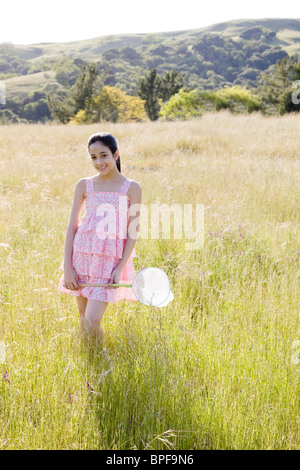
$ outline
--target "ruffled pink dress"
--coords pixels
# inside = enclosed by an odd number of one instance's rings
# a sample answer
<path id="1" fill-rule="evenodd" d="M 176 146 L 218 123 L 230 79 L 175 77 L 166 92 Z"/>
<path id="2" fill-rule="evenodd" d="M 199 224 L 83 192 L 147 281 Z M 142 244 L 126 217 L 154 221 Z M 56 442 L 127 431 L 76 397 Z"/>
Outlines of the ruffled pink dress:
<path id="1" fill-rule="evenodd" d="M 127 192 L 131 183 L 129 179 L 125 180 L 119 192 L 111 192 L 95 191 L 92 177 L 86 179 L 86 193 L 85 198 L 86 212 L 81 220 L 74 238 L 72 258 L 72 265 L 77 273 L 80 284 L 93 283 L 109 283 L 112 271 L 116 268 L 122 258 L 125 245 L 127 240 L 129 199 Z M 83 296 L 90 299 L 114 303 L 122 299 L 137 300 L 131 287 L 120 287 L 112 289 L 101 287 L 84 287 L 78 290 L 69 290 L 64 287 L 64 274 L 62 274 L 58 286 L 58 290 L 63 293 L 67 293 L 73 296 Z M 126 263 L 121 275 L 120 284 L 132 284 L 135 274 L 132 258 L 136 257 L 135 249 L 133 249 Z M 58 268 L 63 271 L 64 260 Z"/>

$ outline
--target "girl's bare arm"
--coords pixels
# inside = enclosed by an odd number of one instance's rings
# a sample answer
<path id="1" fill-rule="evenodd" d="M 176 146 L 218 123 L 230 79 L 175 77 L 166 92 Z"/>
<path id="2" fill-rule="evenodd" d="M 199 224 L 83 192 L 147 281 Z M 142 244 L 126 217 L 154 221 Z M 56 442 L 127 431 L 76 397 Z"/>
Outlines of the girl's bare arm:
<path id="1" fill-rule="evenodd" d="M 81 179 L 76 183 L 74 191 L 73 201 L 68 224 L 66 234 L 64 249 L 64 272 L 65 284 L 69 289 L 78 288 L 78 281 L 76 273 L 72 266 L 72 259 L 73 245 L 74 237 L 77 231 L 79 225 L 81 212 L 83 207 L 86 189 L 85 180 Z"/>
<path id="2" fill-rule="evenodd" d="M 124 249 L 123 255 L 118 266 L 113 272 L 109 283 L 118 283 L 120 275 L 135 245 L 139 229 L 139 224 L 141 207 L 142 195 L 142 190 L 139 184 L 135 182 L 132 182 L 129 189 L 128 194 L 130 199 L 129 220 L 129 229 L 126 243 Z"/>

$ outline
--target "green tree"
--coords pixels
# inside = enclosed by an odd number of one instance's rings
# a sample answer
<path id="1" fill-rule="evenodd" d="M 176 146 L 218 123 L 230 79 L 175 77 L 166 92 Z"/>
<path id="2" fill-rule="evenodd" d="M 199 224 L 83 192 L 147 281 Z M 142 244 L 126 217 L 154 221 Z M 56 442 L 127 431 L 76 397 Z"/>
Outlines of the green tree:
<path id="1" fill-rule="evenodd" d="M 160 112 L 160 116 L 166 119 L 171 119 L 169 120 L 178 119 L 185 120 L 190 118 L 202 116 L 203 112 L 203 106 L 200 98 L 198 93 L 194 90 L 188 92 L 184 92 L 181 88 L 178 93 L 172 96 L 167 102 L 162 104 Z"/>
<path id="2" fill-rule="evenodd" d="M 37 122 L 39 121 L 44 122 L 48 119 L 50 119 L 51 115 L 48 105 L 47 100 L 43 98 L 37 101 L 31 102 L 25 105 L 21 116 L 29 121 Z"/>
<path id="3" fill-rule="evenodd" d="M 166 72 L 159 82 L 159 93 L 158 91 L 159 96 L 162 100 L 163 101 L 168 101 L 171 97 L 173 95 L 179 92 L 179 90 L 183 87 L 184 77 L 183 75 L 174 70 L 172 71 Z"/>
<path id="4" fill-rule="evenodd" d="M 294 73 L 293 80 L 300 80 L 300 58 L 299 58 L 297 63 L 295 64 L 294 69 Z"/>
<path id="5" fill-rule="evenodd" d="M 297 69 L 297 65 L 293 56 L 289 57 L 285 57 L 280 61 L 278 59 L 275 65 L 270 72 L 264 73 L 261 74 L 258 86 L 258 92 L 261 98 L 262 104 L 262 109 L 268 114 L 281 112 L 282 108 L 282 102 L 286 100 L 286 92 L 289 91 L 293 80 L 297 75 L 296 71 Z"/>
<path id="6" fill-rule="evenodd" d="M 81 71 L 74 85 L 71 89 L 71 102 L 73 102 L 74 110 L 74 116 L 80 109 L 84 109 L 86 101 L 92 98 L 96 91 L 98 85 L 97 80 L 98 76 L 98 72 L 95 64 L 89 64 L 83 66 Z"/>
<path id="7" fill-rule="evenodd" d="M 245 113 L 249 113 L 260 110 L 260 99 L 258 95 L 243 86 L 235 85 L 231 87 L 226 86 L 216 91 L 206 90 L 199 92 L 199 96 L 204 107 L 208 109 L 219 111 L 223 109 L 228 109 L 234 112 Z"/>
<path id="8" fill-rule="evenodd" d="M 279 109 L 279 113 L 282 115 L 286 113 L 295 112 L 300 112 L 299 93 L 295 92 L 288 90 L 282 95 L 280 104 Z M 293 99 L 293 94 L 295 99 Z"/>
<path id="9" fill-rule="evenodd" d="M 85 109 L 86 104 L 95 94 L 97 89 L 100 85 L 100 78 L 95 64 L 88 64 L 83 66 L 75 83 L 72 87 L 65 88 L 63 97 L 49 93 L 47 96 L 48 105 L 53 117 L 63 123 L 67 123 L 72 117 L 76 115 L 79 110 Z"/>
<path id="10" fill-rule="evenodd" d="M 67 57 L 63 57 L 56 63 L 54 67 L 55 73 L 55 77 L 58 82 L 63 85 L 67 85 L 72 86 L 76 81 L 76 80 L 80 73 L 80 66 L 76 65 L 73 59 Z"/>
<path id="11" fill-rule="evenodd" d="M 47 97 L 47 101 L 49 109 L 50 109 L 51 115 L 54 119 L 64 124 L 66 124 L 71 118 L 75 114 L 73 106 L 71 102 L 69 93 L 65 92 L 63 96 L 56 94 L 48 93 Z"/>
<path id="12" fill-rule="evenodd" d="M 140 79 L 137 90 L 138 96 L 145 101 L 145 107 L 148 117 L 153 121 L 159 119 L 160 104 L 160 100 L 167 101 L 183 87 L 184 76 L 176 71 L 172 71 L 166 72 L 163 76 L 159 76 L 154 68 L 142 79 Z"/>
<path id="13" fill-rule="evenodd" d="M 237 86 L 230 87 L 226 86 L 218 91 L 207 90 L 199 91 L 193 90 L 189 92 L 184 92 L 182 89 L 176 94 L 171 97 L 168 102 L 163 104 L 161 108 L 160 114 L 163 118 L 170 119 L 186 119 L 194 117 L 198 117 L 202 115 L 204 109 L 209 109 L 218 111 L 222 109 L 228 109 L 234 112 L 249 113 L 260 109 L 260 98 L 245 87 Z"/>
<path id="14" fill-rule="evenodd" d="M 291 85 L 291 89 L 287 91 L 282 95 L 280 103 L 279 112 L 281 114 L 292 112 L 300 112 L 300 58 L 296 64 L 295 63 L 294 69 L 294 73 L 292 77 Z"/>
<path id="15" fill-rule="evenodd" d="M 148 116 L 150 120 L 154 121 L 158 119 L 159 117 L 160 106 L 159 101 L 159 94 L 160 80 L 156 72 L 156 69 L 152 69 L 148 74 L 146 74 L 144 78 L 140 79 L 137 90 L 137 93 L 140 98 L 145 101 L 145 109 Z"/>
<path id="16" fill-rule="evenodd" d="M 5 110 L 0 110 L 0 124 L 12 124 L 21 122 L 21 121 L 18 116 L 8 109 L 3 109 Z"/>
<path id="17" fill-rule="evenodd" d="M 260 98 L 252 92 L 244 87 L 237 85 L 230 87 L 226 86 L 220 90 L 217 90 L 215 93 L 216 97 L 221 99 L 222 101 L 226 103 L 226 107 L 236 112 L 245 112 L 249 113 L 260 110 Z"/>

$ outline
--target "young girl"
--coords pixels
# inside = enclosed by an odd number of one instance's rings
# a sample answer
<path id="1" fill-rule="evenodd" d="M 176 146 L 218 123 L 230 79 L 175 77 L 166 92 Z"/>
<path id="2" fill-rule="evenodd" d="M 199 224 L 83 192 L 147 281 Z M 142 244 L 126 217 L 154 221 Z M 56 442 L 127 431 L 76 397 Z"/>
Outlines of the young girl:
<path id="1" fill-rule="evenodd" d="M 92 163 L 98 174 L 92 177 L 81 179 L 76 183 L 71 211 L 67 229 L 64 250 L 64 259 L 60 267 L 63 273 L 59 282 L 58 291 L 76 296 L 80 317 L 80 332 L 90 332 L 102 341 L 103 331 L 100 323 L 109 302 L 114 303 L 122 299 L 137 300 L 131 288 L 123 287 L 110 287 L 110 284 L 131 284 L 135 275 L 132 259 L 136 256 L 134 246 L 137 238 L 127 230 L 132 221 L 137 228 L 139 221 L 139 211 L 128 213 L 132 204 L 141 204 L 141 188 L 139 184 L 126 178 L 121 173 L 120 157 L 116 139 L 109 133 L 98 133 L 91 136 L 88 141 L 88 150 Z M 80 284 L 93 284 L 95 283 L 108 284 L 108 287 L 80 287 Z M 84 201 L 86 202 L 86 214 L 80 221 L 80 216 Z"/>

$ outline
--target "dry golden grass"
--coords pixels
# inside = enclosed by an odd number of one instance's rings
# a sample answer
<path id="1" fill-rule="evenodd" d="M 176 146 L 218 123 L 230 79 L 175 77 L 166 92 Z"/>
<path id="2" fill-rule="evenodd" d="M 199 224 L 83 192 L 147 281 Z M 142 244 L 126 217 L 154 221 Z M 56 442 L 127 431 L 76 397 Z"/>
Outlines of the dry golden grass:
<path id="1" fill-rule="evenodd" d="M 186 122 L 166 122 L 77 126 L 47 125 L 0 126 L 1 155 L 0 160 L 0 256 L 0 340 L 5 344 L 6 360 L 0 367 L 0 447 L 10 449 L 299 449 L 299 345 L 300 175 L 300 121 L 297 115 L 266 118 L 260 115 L 234 116 L 225 112 Z M 86 149 L 87 137 L 99 130 L 110 131 L 118 138 L 123 174 L 141 183 L 143 190 L 143 203 L 205 204 L 205 242 L 202 250 L 186 251 L 184 240 L 140 239 L 137 244 L 136 268 L 151 265 L 159 266 L 168 272 L 175 298 L 165 309 L 151 309 L 137 303 L 110 305 L 103 322 L 110 359 L 101 355 L 94 361 L 89 361 L 78 337 L 78 317 L 75 299 L 57 292 L 64 241 L 75 181 L 94 174 Z"/>

